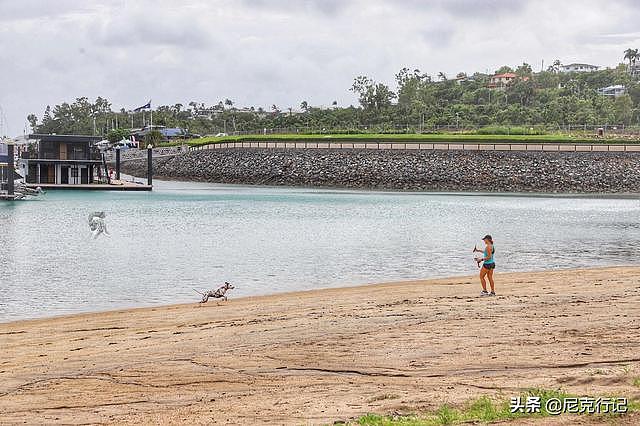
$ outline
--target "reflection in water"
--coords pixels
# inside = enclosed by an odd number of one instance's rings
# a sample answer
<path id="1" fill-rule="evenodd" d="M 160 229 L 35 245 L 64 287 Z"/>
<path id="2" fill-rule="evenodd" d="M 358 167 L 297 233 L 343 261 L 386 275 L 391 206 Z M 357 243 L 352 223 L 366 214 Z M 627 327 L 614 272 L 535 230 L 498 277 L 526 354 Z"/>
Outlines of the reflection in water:
<path id="1" fill-rule="evenodd" d="M 315 190 L 283 188 L 263 188 L 160 181 L 154 193 L 109 193 L 52 191 L 40 200 L 0 205 L 0 294 L 0 321 L 78 312 L 167 303 L 197 301 L 191 288 L 215 288 L 228 280 L 236 285 L 234 297 L 324 287 L 478 273 L 471 250 L 483 235 L 490 232 L 495 238 L 498 272 L 633 263 L 640 236 L 638 199 L 610 199 L 513 196 L 509 197 Z M 86 226 L 87 215 L 95 209 L 108 214 L 111 238 L 93 240 Z"/>

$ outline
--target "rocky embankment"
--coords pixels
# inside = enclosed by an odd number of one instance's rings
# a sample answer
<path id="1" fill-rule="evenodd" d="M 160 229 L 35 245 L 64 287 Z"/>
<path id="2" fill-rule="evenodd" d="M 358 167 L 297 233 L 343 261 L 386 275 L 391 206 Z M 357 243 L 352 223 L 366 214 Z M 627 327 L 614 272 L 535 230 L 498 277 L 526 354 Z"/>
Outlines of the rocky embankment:
<path id="1" fill-rule="evenodd" d="M 171 158 L 154 159 L 154 176 L 161 178 L 240 184 L 302 186 L 406 190 L 518 192 L 626 193 L 640 193 L 640 153 L 604 152 L 441 151 L 359 150 L 334 150 L 310 149 L 306 150 L 236 149 L 194 151 Z M 123 172 L 139 176 L 146 176 L 146 161 L 134 161 L 123 164 Z"/>

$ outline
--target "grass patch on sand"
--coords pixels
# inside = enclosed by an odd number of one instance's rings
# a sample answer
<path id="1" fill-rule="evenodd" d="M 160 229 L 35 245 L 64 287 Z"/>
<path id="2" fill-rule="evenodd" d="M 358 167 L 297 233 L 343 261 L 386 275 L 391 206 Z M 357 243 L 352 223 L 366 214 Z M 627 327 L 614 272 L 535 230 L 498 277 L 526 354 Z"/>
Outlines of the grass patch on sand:
<path id="1" fill-rule="evenodd" d="M 636 377 L 633 381 L 632 384 L 637 387 L 640 387 L 640 377 Z"/>
<path id="2" fill-rule="evenodd" d="M 523 403 L 530 397 L 540 397 L 540 412 L 534 413 L 511 413 L 510 400 L 495 401 L 487 397 L 482 397 L 469 402 L 460 408 L 453 407 L 447 404 L 443 405 L 434 412 L 417 415 L 397 416 L 384 416 L 373 414 L 368 414 L 352 422 L 346 424 L 351 425 L 376 426 L 427 426 L 450 425 L 466 423 L 489 423 L 499 421 L 507 421 L 522 418 L 541 418 L 554 415 L 546 411 L 546 403 L 551 399 L 579 398 L 579 396 L 569 394 L 559 390 L 532 389 L 520 395 Z M 628 413 L 640 411 L 640 401 L 628 401 Z M 594 416 L 598 416 L 604 419 L 623 415 L 625 414 L 590 414 Z M 569 415 L 580 416 L 580 414 L 566 414 Z"/>

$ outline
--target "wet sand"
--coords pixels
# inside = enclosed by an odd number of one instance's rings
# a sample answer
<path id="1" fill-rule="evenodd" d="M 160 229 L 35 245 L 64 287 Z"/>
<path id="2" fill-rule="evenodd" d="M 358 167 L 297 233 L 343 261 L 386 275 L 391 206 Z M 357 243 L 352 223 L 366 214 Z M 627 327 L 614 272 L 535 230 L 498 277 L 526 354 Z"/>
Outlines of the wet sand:
<path id="1" fill-rule="evenodd" d="M 481 299 L 475 277 L 383 284 L 238 299 L 222 303 L 181 305 L 90 314 L 0 324 L 0 423 L 49 423 L 323 424 L 352 419 L 368 412 L 382 413 L 430 411 L 445 403 L 459 405 L 484 394 L 505 400 L 530 387 L 554 388 L 587 395 L 614 395 L 640 398 L 640 388 L 632 384 L 640 374 L 640 266 L 536 273 L 497 274 L 498 297 Z M 565 417 L 543 423 L 570 424 L 574 419 Z M 621 420 L 625 425 L 640 421 L 638 414 Z"/>

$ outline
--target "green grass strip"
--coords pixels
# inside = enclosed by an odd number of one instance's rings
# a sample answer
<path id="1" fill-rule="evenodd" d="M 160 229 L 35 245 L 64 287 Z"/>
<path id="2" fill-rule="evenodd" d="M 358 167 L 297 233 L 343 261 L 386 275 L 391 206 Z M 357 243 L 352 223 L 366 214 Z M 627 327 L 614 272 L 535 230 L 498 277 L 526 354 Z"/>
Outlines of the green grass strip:
<path id="1" fill-rule="evenodd" d="M 193 146 L 197 146 L 220 143 L 231 142 L 286 142 L 349 143 L 415 143 L 419 142 L 434 143 L 554 143 L 596 143 L 627 144 L 640 143 L 638 139 L 594 139 L 562 134 L 528 135 L 473 134 L 469 133 L 453 133 L 449 134 L 440 133 L 436 134 L 329 134 L 325 135 L 311 134 L 292 134 L 208 137 L 183 141 L 174 141 L 164 146 L 177 145 L 184 143 Z"/>
<path id="2" fill-rule="evenodd" d="M 540 412 L 535 413 L 511 412 L 510 401 L 495 401 L 485 396 L 469 402 L 459 409 L 447 404 L 443 405 L 434 412 L 419 415 L 397 416 L 383 416 L 375 414 L 368 414 L 353 422 L 347 423 L 351 425 L 374 426 L 427 426 L 450 425 L 465 423 L 487 423 L 512 420 L 522 418 L 540 418 L 552 416 L 546 409 L 546 402 L 552 399 L 581 398 L 578 396 L 569 394 L 560 390 L 532 389 L 520 395 L 523 402 L 529 397 L 540 397 Z M 628 400 L 627 413 L 640 412 L 640 401 Z M 625 414 L 609 413 L 607 414 L 562 414 L 564 415 L 583 416 L 587 415 L 598 416 L 603 419 L 621 416 Z"/>

